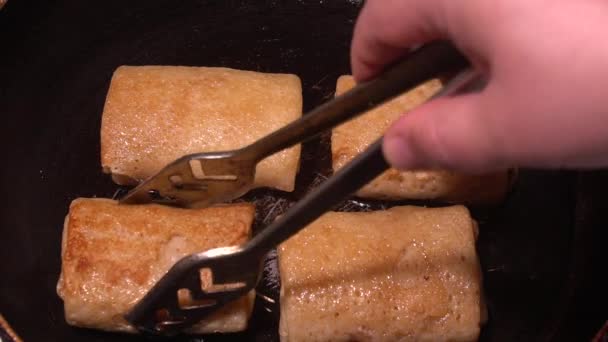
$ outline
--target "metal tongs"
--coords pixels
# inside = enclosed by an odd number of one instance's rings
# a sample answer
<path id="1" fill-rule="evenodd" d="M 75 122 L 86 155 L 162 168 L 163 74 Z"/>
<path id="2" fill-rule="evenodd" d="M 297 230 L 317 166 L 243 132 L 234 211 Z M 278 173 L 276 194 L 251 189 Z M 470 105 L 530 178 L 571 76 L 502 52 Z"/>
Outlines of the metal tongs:
<path id="1" fill-rule="evenodd" d="M 322 132 L 330 129 L 434 77 L 460 70 L 467 65 L 467 61 L 457 50 L 447 43 L 440 42 L 427 45 L 413 52 L 406 58 L 371 81 L 360 84 L 341 96 L 318 107 L 305 115 L 300 119 L 258 140 L 252 144 L 237 150 L 220 152 L 200 153 L 183 156 L 168 165 L 155 175 L 146 180 L 121 199 L 120 203 L 145 203 L 154 202 L 187 207 L 204 207 L 216 203 L 225 202 L 242 196 L 252 188 L 257 163 L 271 155 L 313 137 Z"/>
<path id="2" fill-rule="evenodd" d="M 455 48 L 445 42 L 437 42 L 420 48 L 373 80 L 358 85 L 350 91 L 322 105 L 298 120 L 242 149 L 226 152 L 193 154 L 179 158 L 122 198 L 121 203 L 158 202 L 190 207 L 207 205 L 236 198 L 248 191 L 253 181 L 256 165 L 261 159 L 338 125 L 432 78 L 448 73 L 461 72 L 451 79 L 435 97 L 449 95 L 466 90 L 480 81 L 476 73 L 468 69 L 468 62 Z M 172 334 L 177 333 L 206 317 L 226 304 L 243 296 L 256 287 L 260 277 L 266 253 L 293 235 L 389 168 L 382 154 L 380 138 L 347 165 L 292 207 L 281 217 L 261 231 L 243 246 L 218 248 L 187 256 L 177 262 L 127 314 L 126 319 L 141 332 L 156 334 Z M 178 301 L 178 291 L 190 298 L 192 302 L 186 305 Z M 209 277 L 201 282 L 201 273 Z"/>

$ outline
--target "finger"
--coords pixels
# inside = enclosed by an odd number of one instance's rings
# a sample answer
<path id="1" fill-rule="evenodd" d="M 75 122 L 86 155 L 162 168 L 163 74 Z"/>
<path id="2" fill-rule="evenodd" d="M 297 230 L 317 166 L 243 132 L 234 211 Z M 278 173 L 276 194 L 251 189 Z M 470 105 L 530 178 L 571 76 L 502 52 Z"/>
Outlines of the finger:
<path id="1" fill-rule="evenodd" d="M 479 93 L 438 99 L 423 105 L 399 119 L 385 134 L 383 149 L 387 159 L 395 168 L 406 169 L 435 168 L 450 169 L 474 173 L 490 171 L 506 167 L 510 164 L 503 154 L 501 130 L 496 130 L 491 122 L 489 113 L 484 113 L 482 102 L 483 93 Z"/>
<path id="2" fill-rule="evenodd" d="M 360 14 L 355 27 L 351 50 L 351 62 L 353 74 L 357 81 L 367 80 L 382 70 L 384 66 L 394 61 L 405 53 L 412 47 L 444 36 L 441 26 L 441 1 L 435 0 L 370 0 L 365 5 Z"/>

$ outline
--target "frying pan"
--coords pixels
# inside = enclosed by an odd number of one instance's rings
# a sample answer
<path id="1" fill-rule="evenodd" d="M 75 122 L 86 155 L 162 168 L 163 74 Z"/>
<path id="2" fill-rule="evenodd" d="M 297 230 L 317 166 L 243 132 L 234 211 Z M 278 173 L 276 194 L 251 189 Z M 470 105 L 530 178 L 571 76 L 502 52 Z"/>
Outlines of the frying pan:
<path id="1" fill-rule="evenodd" d="M 26 341 L 140 341 L 146 338 L 68 327 L 63 318 L 62 303 L 54 292 L 60 269 L 60 242 L 63 219 L 71 200 L 78 197 L 112 197 L 117 188 L 101 170 L 99 159 L 99 132 L 102 109 L 112 72 L 120 65 L 172 65 L 221 66 L 258 71 L 295 73 L 303 79 L 305 111 L 332 97 L 338 75 L 349 73 L 349 48 L 353 25 L 362 3 L 356 0 L 276 1 L 35 1 L 11 0 L 0 13 L 0 92 L 1 134 L 4 158 L 0 172 L 0 182 L 4 200 L 0 210 L 0 311 Z M 484 283 L 490 318 L 482 332 L 481 341 L 521 341 L 589 339 L 606 318 L 602 280 L 603 254 L 595 250 L 605 241 L 606 205 L 602 199 L 608 187 L 605 172 L 586 173 L 523 170 L 506 202 L 496 208 L 473 209 L 474 216 L 481 222 L 478 248 L 484 273 Z M 328 135 L 303 145 L 302 165 L 294 194 L 260 189 L 245 196 L 258 205 L 257 230 L 331 173 Z M 277 341 L 279 307 L 258 297 L 249 329 L 244 333 L 198 337 L 178 337 L 177 341 L 225 341 L 238 340 Z M 257 290 L 270 298 L 279 299 L 275 263 L 269 258 L 264 279 Z M 345 202 L 339 210 L 371 210 L 395 204 L 353 200 Z"/>

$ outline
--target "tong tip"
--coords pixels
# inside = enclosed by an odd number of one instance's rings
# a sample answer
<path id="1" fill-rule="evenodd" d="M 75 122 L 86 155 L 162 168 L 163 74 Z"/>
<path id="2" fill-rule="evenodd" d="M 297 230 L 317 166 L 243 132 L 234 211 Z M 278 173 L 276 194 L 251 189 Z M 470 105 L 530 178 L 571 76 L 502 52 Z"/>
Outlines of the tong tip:
<path id="1" fill-rule="evenodd" d="M 121 198 L 119 200 L 119 204 L 142 204 L 151 203 L 152 199 L 150 195 L 141 191 L 136 187 L 128 192 L 128 193 Z"/>

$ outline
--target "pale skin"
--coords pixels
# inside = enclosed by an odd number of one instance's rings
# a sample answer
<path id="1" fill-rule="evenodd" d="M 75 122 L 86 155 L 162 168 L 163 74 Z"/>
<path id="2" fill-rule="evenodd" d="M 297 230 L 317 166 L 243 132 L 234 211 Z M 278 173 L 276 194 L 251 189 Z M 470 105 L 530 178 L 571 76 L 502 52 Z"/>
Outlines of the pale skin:
<path id="1" fill-rule="evenodd" d="M 490 83 L 479 93 L 443 98 L 425 104 L 403 116 L 386 132 L 383 148 L 387 160 L 395 167 L 403 169 L 442 168 L 475 173 L 508 167 L 557 168 L 598 168 L 608 166 L 608 0 L 368 0 L 356 23 L 351 53 L 352 71 L 358 81 L 372 78 L 388 64 L 405 54 L 410 47 L 438 39 L 450 40 L 469 58 L 476 69 L 483 73 Z"/>

